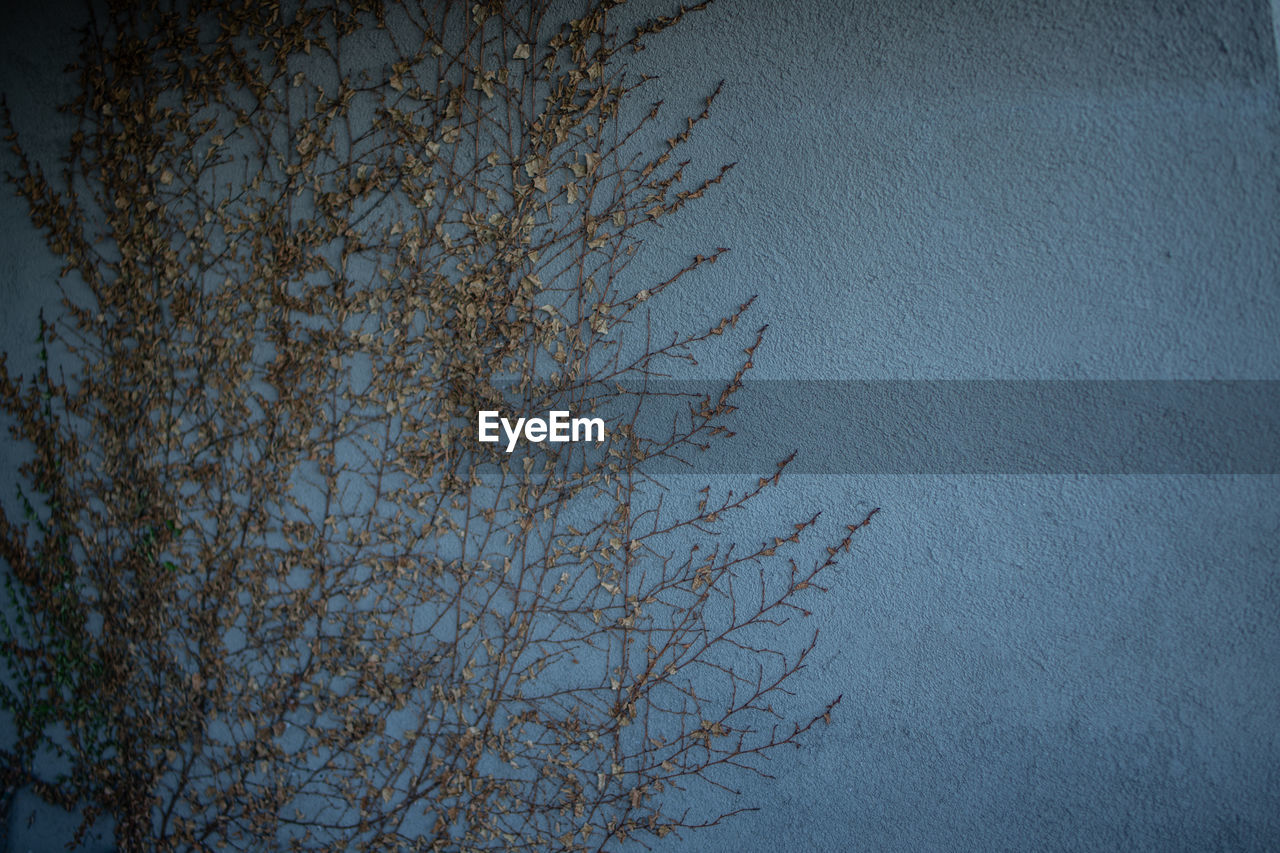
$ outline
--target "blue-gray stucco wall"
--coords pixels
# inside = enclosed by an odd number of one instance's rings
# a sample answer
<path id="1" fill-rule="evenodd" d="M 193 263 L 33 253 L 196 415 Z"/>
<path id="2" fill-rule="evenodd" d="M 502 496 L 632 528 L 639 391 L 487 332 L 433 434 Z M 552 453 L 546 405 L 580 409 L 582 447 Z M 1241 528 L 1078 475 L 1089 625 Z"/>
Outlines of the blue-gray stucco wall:
<path id="1" fill-rule="evenodd" d="M 724 244 L 733 251 L 656 309 L 672 325 L 720 312 L 758 293 L 752 317 L 771 326 L 754 368 L 760 378 L 1280 379 L 1280 87 L 1271 7 L 1265 2 L 1084 2 L 723 0 L 636 56 L 633 68 L 663 75 L 652 91 L 677 109 L 692 108 L 722 78 L 725 91 L 689 152 L 703 163 L 739 162 L 722 187 L 650 239 L 634 273 L 660 275 L 691 253 Z M 834 722 L 770 764 L 774 779 L 743 779 L 742 799 L 710 798 L 760 809 L 670 846 L 689 851 L 1140 849 L 1280 850 L 1280 516 L 1274 475 L 859 475 L 791 477 L 753 519 L 789 519 L 821 508 L 829 519 L 856 521 L 870 505 L 882 507 L 811 619 L 824 641 L 801 682 L 797 708 L 843 693 Z M 0 278 L 5 349 L 26 340 L 51 273 L 13 201 L 1 205 Z M 4 34 L 3 88 L 29 116 L 56 90 L 47 49 L 61 21 L 49 8 L 22 14 Z M 725 376 L 733 352 L 701 364 L 700 375 Z M 39 850 L 39 837 L 13 839 Z"/>
<path id="2" fill-rule="evenodd" d="M 700 140 L 708 158 L 739 162 L 726 188 L 669 238 L 675 247 L 710 242 L 732 246 L 698 303 L 735 303 L 752 293 L 771 333 L 754 364 L 768 378 L 1275 379 L 1280 365 L 1279 105 L 1271 11 L 1264 3 L 810 2 L 720 4 L 641 56 L 674 93 L 696 94 L 724 78 L 724 100 Z M 953 476 L 803 477 L 788 484 L 789 516 L 811 505 L 850 521 L 866 505 L 883 506 L 816 618 L 827 642 L 811 674 L 814 694 L 845 696 L 834 725 L 774 763 L 776 779 L 747 786 L 761 810 L 688 840 L 685 851 L 799 850 L 1274 849 L 1280 847 L 1280 509 L 1274 476 Z"/>

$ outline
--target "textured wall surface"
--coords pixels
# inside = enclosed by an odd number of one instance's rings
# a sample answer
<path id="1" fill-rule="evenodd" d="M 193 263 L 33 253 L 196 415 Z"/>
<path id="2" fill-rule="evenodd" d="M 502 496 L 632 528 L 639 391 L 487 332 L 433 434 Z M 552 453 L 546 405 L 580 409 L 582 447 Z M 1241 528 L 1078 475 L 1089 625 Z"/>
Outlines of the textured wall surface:
<path id="1" fill-rule="evenodd" d="M 685 324 L 759 295 L 752 317 L 771 326 L 755 374 L 770 379 L 1280 379 L 1280 78 L 1268 2 L 1088 2 L 724 0 L 637 56 L 634 69 L 662 75 L 652 91 L 678 110 L 691 109 L 722 78 L 724 94 L 691 150 L 703 163 L 739 162 L 720 190 L 652 238 L 633 271 L 659 277 L 689 254 L 723 244 L 733 251 L 658 308 L 660 323 Z M 771 763 L 774 779 L 743 779 L 741 798 L 703 795 L 706 805 L 759 805 L 759 810 L 671 846 L 675 850 L 1276 849 L 1280 844 L 1280 511 L 1276 476 L 1003 475 L 857 476 L 795 476 L 754 519 L 777 521 L 821 509 L 834 524 L 882 507 L 811 619 L 824 636 L 795 704 L 805 710 L 843 693 L 834 722 Z M 56 268 L 41 253 L 18 205 L 0 204 L 0 327 L 6 350 L 27 340 Z M 3 29 L 3 86 L 21 119 L 55 96 L 59 16 L 43 8 Z M 53 850 L 51 838 L 15 831 L 14 844 Z M 732 351 L 697 368 L 705 376 L 725 376 Z M 56 125 L 34 125 L 27 139 L 56 138 Z"/>
<path id="2" fill-rule="evenodd" d="M 758 375 L 773 378 L 1277 378 L 1280 365 L 1279 112 L 1271 11 L 1265 3 L 802 2 L 723 3 L 641 56 L 648 67 L 690 98 L 724 78 L 723 103 L 702 138 L 707 158 L 739 162 L 727 187 L 670 243 L 731 245 L 701 304 L 736 302 L 753 293 L 772 333 L 756 362 Z M 814 505 L 841 519 L 870 504 L 883 507 L 817 618 L 826 644 L 811 674 L 813 696 L 844 694 L 835 724 L 774 764 L 775 779 L 746 787 L 762 810 L 689 840 L 683 850 L 1274 849 L 1280 842 L 1280 510 L 1273 476 L 1026 476 L 807 477 L 791 481 L 783 515 Z"/>

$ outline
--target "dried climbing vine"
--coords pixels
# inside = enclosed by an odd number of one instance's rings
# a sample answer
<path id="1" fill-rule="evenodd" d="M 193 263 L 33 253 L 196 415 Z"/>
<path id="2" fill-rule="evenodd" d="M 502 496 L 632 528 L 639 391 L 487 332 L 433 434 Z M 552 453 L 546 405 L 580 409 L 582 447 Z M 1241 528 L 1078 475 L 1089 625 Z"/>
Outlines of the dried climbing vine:
<path id="1" fill-rule="evenodd" d="M 615 2 L 592 2 L 564 21 L 547 2 L 162 2 L 96 4 L 81 43 L 77 96 L 63 108 L 77 125 L 56 172 L 27 153 L 6 112 L 17 165 L 10 179 L 65 268 L 64 312 L 39 326 L 40 370 L 27 379 L 2 370 L 0 400 L 33 456 L 23 465 L 22 518 L 0 515 L 0 553 L 7 564 L 3 707 L 17 735 L 0 756 L 5 783 L 84 810 L 84 826 L 110 815 L 121 849 L 601 850 L 721 820 L 696 808 L 699 785 L 725 785 L 831 713 L 825 700 L 802 720 L 786 720 L 771 704 L 799 670 L 817 635 L 785 629 L 859 525 L 807 564 L 792 556 L 813 517 L 747 547 L 720 542 L 716 526 L 777 483 L 783 466 L 742 493 L 669 493 L 644 472 L 644 461 L 689 452 L 718 433 L 759 337 L 720 396 L 699 400 L 669 433 L 640 433 L 637 418 L 614 417 L 607 445 L 509 456 L 474 439 L 476 410 L 541 411 L 568 400 L 581 411 L 612 394 L 645 405 L 644 381 L 738 324 L 743 305 L 710 328 L 633 348 L 649 303 L 719 257 L 722 248 L 678 264 L 666 280 L 638 283 L 626 271 L 647 230 L 720 182 L 728 167 L 689 181 L 679 152 L 712 108 L 688 117 L 656 151 L 648 142 L 667 119 L 657 104 L 624 121 L 648 81 L 627 76 L 624 58 L 692 9 L 621 29 Z"/>

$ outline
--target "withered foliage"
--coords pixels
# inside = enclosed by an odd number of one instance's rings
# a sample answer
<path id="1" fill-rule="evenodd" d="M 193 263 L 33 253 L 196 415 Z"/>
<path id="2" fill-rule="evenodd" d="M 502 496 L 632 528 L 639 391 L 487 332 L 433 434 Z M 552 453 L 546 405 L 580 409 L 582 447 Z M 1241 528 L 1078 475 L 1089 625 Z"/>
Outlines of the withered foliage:
<path id="1" fill-rule="evenodd" d="M 717 433 L 756 346 L 720 396 L 695 402 L 667 434 L 640 433 L 645 380 L 735 325 L 746 305 L 708 329 L 656 342 L 645 336 L 645 304 L 724 251 L 674 263 L 671 277 L 639 287 L 624 273 L 646 230 L 720 181 L 725 169 L 689 181 L 679 152 L 708 110 L 681 121 L 668 141 L 649 151 L 666 113 L 629 107 L 647 82 L 624 74 L 624 57 L 690 10 L 621 29 L 613 2 L 593 2 L 562 20 L 547 2 L 159 2 L 98 5 L 82 40 L 77 97 L 65 107 L 76 127 L 56 173 L 27 154 L 9 122 L 17 166 L 10 178 L 66 269 L 64 313 L 40 327 L 41 369 L 27 380 L 2 371 L 2 404 L 33 453 L 23 470 L 25 519 L 0 516 L 0 552 L 8 566 L 3 702 L 17 739 L 1 756 L 6 783 L 113 820 L 121 849 L 604 849 L 721 819 L 696 808 L 699 785 L 726 785 L 830 714 L 825 702 L 797 721 L 772 708 L 814 645 L 811 629 L 784 628 L 859 525 L 804 565 L 791 556 L 811 518 L 747 547 L 723 544 L 716 526 L 778 482 L 776 472 L 743 492 L 675 494 L 644 473 L 645 460 L 691 451 Z M 602 396 L 626 397 L 632 416 L 611 419 L 607 446 L 560 445 L 514 455 L 476 441 L 476 410 L 589 412 Z"/>

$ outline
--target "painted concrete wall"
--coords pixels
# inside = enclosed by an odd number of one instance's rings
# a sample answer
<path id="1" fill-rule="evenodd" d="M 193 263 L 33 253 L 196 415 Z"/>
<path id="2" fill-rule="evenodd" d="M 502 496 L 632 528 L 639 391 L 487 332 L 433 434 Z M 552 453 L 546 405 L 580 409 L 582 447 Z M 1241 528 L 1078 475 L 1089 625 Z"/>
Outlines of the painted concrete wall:
<path id="1" fill-rule="evenodd" d="M 875 2 L 724 0 L 636 57 L 635 69 L 662 74 L 653 94 L 688 109 L 722 78 L 725 93 L 692 152 L 705 163 L 739 162 L 722 191 L 651 239 L 634 272 L 656 276 L 690 253 L 725 244 L 733 252 L 660 308 L 660 322 L 684 324 L 759 295 L 754 316 L 772 328 L 755 362 L 759 378 L 1280 379 L 1280 86 L 1270 5 L 1258 2 Z M 686 851 L 998 849 L 1276 849 L 1280 844 L 1280 510 L 1276 476 L 856 475 L 791 478 L 756 522 L 822 509 L 834 524 L 883 507 L 812 619 L 825 640 L 795 707 L 843 693 L 833 724 L 772 763 L 773 780 L 744 780 L 742 799 L 705 797 L 705 804 L 758 805 L 760 810 L 671 846 Z M 4 345 L 25 340 L 52 273 L 14 203 L 1 205 L 0 292 Z M 4 29 L 3 90 L 32 116 L 52 95 L 60 16 L 44 6 Z M 725 375 L 731 353 L 703 362 L 700 375 Z M 13 840 L 43 850 L 40 835 Z"/>
<path id="2" fill-rule="evenodd" d="M 1280 117 L 1272 22 L 1267 4 L 1195 3 L 811 2 L 724 3 L 641 56 L 672 90 L 692 97 L 724 78 L 724 104 L 702 138 L 707 157 L 740 162 L 729 183 L 685 229 L 667 229 L 674 247 L 710 242 L 733 246 L 699 305 L 735 303 L 754 292 L 772 333 L 755 365 L 768 378 L 1275 378 L 1280 367 L 1280 229 L 1277 161 Z M 773 766 L 777 779 L 747 786 L 761 811 L 689 840 L 681 850 L 1266 849 L 1280 845 L 1280 566 L 1280 515 L 1274 476 L 814 476 L 791 482 L 784 513 L 815 505 L 842 519 L 871 504 L 884 508 L 817 616 L 827 644 L 812 674 L 813 694 L 845 696 L 836 724 Z"/>

